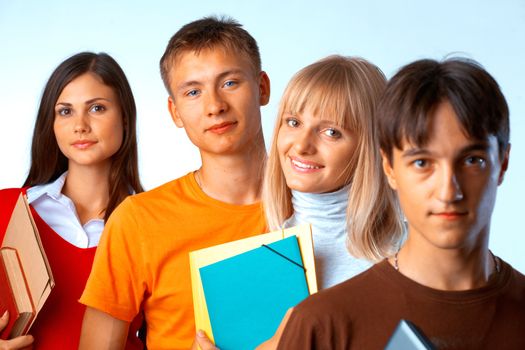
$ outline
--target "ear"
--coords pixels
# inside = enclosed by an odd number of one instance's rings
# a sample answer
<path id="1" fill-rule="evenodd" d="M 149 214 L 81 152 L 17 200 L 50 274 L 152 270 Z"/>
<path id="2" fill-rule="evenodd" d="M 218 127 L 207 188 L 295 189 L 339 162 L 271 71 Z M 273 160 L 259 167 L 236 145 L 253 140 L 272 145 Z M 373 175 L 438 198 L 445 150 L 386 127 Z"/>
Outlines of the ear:
<path id="1" fill-rule="evenodd" d="M 388 157 L 383 150 L 380 150 L 381 154 L 383 171 L 391 188 L 394 190 L 397 190 L 397 185 L 393 168 Z"/>
<path id="2" fill-rule="evenodd" d="M 505 151 L 501 164 L 500 173 L 498 179 L 498 185 L 501 185 L 504 179 L 504 176 L 508 168 L 511 145 L 510 143 L 509 143 L 506 150 Z"/>
<path id="3" fill-rule="evenodd" d="M 270 95 L 270 81 L 268 75 L 263 70 L 259 75 L 259 89 L 260 105 L 263 106 L 268 104 L 269 103 Z"/>
<path id="4" fill-rule="evenodd" d="M 173 100 L 173 99 L 170 95 L 168 98 L 168 109 L 173 120 L 177 127 L 181 128 L 185 127 L 184 126 L 182 119 L 179 116 L 179 114 L 174 101 Z"/>

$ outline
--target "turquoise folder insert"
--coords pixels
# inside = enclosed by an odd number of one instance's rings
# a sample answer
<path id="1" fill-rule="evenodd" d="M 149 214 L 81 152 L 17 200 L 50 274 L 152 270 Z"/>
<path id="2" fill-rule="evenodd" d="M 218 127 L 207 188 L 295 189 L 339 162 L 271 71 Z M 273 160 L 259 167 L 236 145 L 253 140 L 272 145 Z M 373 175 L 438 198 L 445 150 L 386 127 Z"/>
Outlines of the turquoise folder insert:
<path id="1" fill-rule="evenodd" d="M 308 288 L 299 246 L 296 235 L 246 252 L 210 265 L 200 268 L 201 279 L 213 333 L 217 347 L 223 350 L 253 349 L 273 335 L 288 309 L 296 305 L 309 295 Z"/>

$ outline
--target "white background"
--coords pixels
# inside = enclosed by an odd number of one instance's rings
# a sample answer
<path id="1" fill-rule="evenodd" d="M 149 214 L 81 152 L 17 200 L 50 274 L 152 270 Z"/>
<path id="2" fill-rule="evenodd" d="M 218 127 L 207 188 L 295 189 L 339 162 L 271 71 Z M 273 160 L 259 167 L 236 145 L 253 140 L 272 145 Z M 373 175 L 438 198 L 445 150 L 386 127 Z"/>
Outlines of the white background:
<path id="1" fill-rule="evenodd" d="M 270 104 L 263 108 L 263 125 L 268 146 L 280 96 L 293 73 L 316 60 L 330 54 L 359 55 L 377 64 L 389 78 L 403 65 L 420 58 L 442 58 L 454 52 L 477 60 L 498 80 L 510 106 L 512 151 L 509 172 L 501 188 L 492 222 L 490 248 L 498 255 L 525 273 L 525 230 L 521 227 L 522 203 L 524 196 L 525 160 L 525 0 L 456 0 L 426 1 L 411 0 L 325 1 L 232 1 L 220 0 L 180 1 L 92 0 L 88 1 L 28 0 L 0 0 L 0 188 L 21 186 L 29 166 L 30 142 L 37 108 L 43 87 L 53 69 L 63 60 L 73 54 L 84 50 L 109 53 L 121 64 L 131 83 L 138 107 L 138 121 L 140 169 L 143 184 L 148 190 L 198 167 L 200 160 L 196 149 L 187 139 L 183 131 L 174 126 L 166 109 L 167 94 L 163 87 L 158 70 L 158 62 L 170 37 L 184 24 L 207 15 L 224 14 L 234 17 L 258 40 L 264 68 L 272 81 L 272 96 Z"/>

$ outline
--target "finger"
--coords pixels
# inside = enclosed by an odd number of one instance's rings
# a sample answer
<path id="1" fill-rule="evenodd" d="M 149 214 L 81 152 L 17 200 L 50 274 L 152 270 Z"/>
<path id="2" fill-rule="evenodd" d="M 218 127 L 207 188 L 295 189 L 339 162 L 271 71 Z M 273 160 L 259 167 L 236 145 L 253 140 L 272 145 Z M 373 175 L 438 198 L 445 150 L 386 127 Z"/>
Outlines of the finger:
<path id="1" fill-rule="evenodd" d="M 7 324 L 9 319 L 9 314 L 7 309 L 2 316 L 0 318 L 0 331 L 4 329 L 5 328 Z"/>
<path id="2" fill-rule="evenodd" d="M 203 330 L 198 330 L 197 333 L 196 340 L 199 346 L 202 350 L 219 350 L 211 341 Z"/>
<path id="3" fill-rule="evenodd" d="M 9 344 L 8 348 L 11 349 L 21 349 L 29 347 L 34 341 L 34 338 L 30 335 L 23 335 L 25 336 L 21 336 L 8 340 L 7 343 Z"/>
<path id="4" fill-rule="evenodd" d="M 190 350 L 200 350 L 198 344 L 196 340 L 196 337 L 195 337 L 192 343 Z"/>

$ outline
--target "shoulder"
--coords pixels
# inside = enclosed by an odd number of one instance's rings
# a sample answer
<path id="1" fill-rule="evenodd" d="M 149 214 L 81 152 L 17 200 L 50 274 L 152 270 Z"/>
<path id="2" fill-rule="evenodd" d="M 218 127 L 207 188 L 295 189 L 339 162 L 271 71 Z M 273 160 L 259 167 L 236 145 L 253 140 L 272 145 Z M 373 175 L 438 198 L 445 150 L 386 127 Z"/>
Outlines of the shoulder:
<path id="1" fill-rule="evenodd" d="M 164 200 L 176 201 L 184 198 L 188 196 L 188 189 L 191 188 L 193 173 L 189 173 L 184 176 L 170 181 L 152 189 L 141 193 L 130 196 L 131 202 L 132 203 L 139 206 L 144 205 L 146 206 L 152 203 Z"/>
<path id="2" fill-rule="evenodd" d="M 129 196 L 117 207 L 111 215 L 106 225 L 105 231 L 126 231 L 122 234 L 134 236 L 147 227 L 151 229 L 152 225 L 157 227 L 171 223 L 184 212 L 185 203 L 189 202 L 189 196 L 185 194 L 183 189 L 188 181 L 188 177 L 192 175 L 192 173 L 159 186 L 151 190 Z"/>
<path id="3" fill-rule="evenodd" d="M 519 271 L 515 269 L 509 264 L 500 258 L 501 264 L 501 277 L 500 279 L 501 283 L 498 283 L 502 288 L 512 295 L 521 300 L 521 302 L 525 304 L 525 276 Z"/>
<path id="4" fill-rule="evenodd" d="M 8 225 L 11 215 L 16 204 L 18 198 L 23 190 L 19 188 L 10 188 L 6 189 L 1 189 L 0 192 L 0 241 L 3 240 L 3 235 Z"/>
<path id="5" fill-rule="evenodd" d="M 3 201 L 4 200 L 7 198 L 18 198 L 19 194 L 24 192 L 24 189 L 22 188 L 6 188 L 4 189 L 0 189 L 0 197 Z"/>

